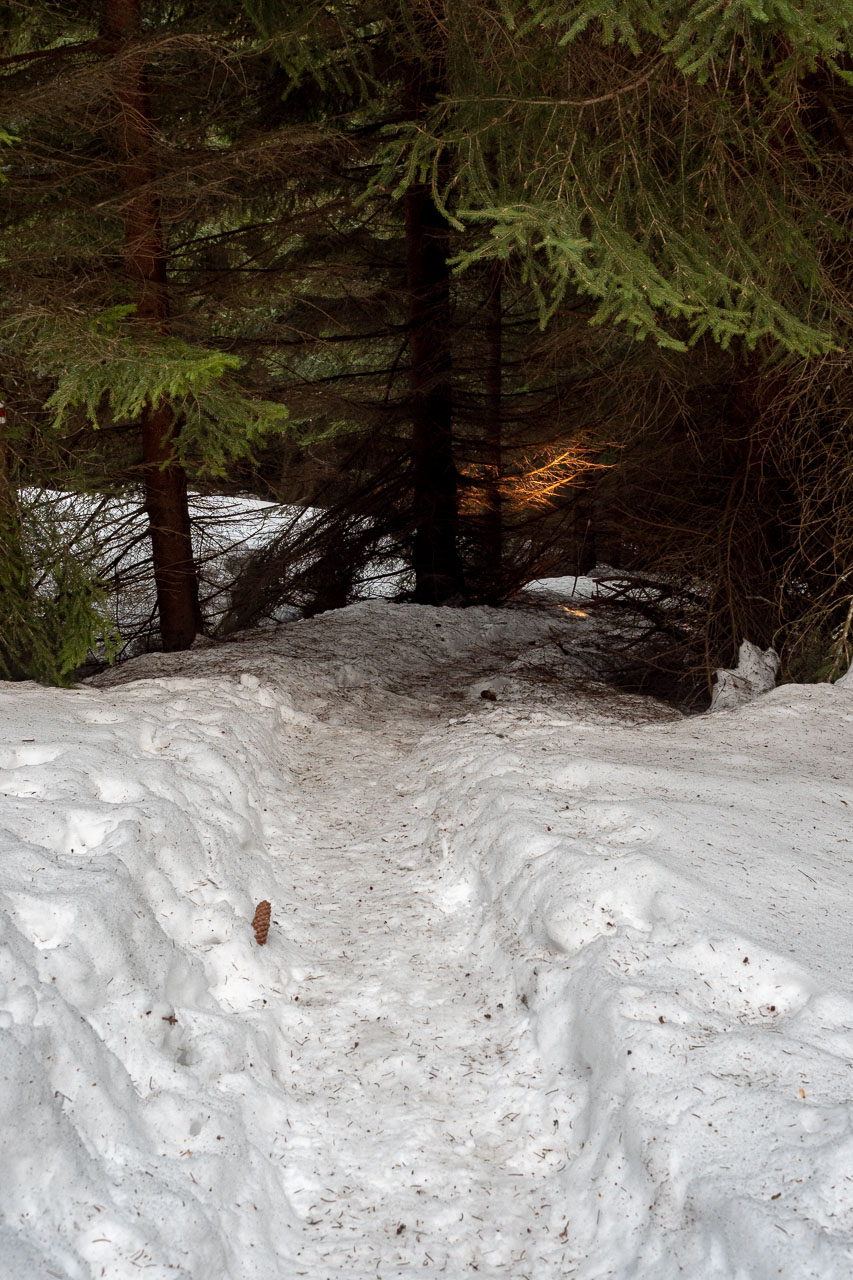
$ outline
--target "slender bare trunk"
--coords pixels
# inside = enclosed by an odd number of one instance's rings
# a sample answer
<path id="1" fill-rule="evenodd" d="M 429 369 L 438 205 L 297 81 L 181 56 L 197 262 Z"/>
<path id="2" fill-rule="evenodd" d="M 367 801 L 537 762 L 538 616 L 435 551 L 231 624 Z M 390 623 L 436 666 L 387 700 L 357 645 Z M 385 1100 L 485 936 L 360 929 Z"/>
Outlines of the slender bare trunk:
<path id="1" fill-rule="evenodd" d="M 415 533 L 413 559 L 415 578 L 414 600 L 435 606 L 464 591 L 464 578 L 458 548 L 458 507 L 457 474 L 454 458 L 450 335 L 450 272 L 448 264 L 448 224 L 437 207 L 430 186 L 419 182 L 411 187 L 405 196 L 405 215 L 409 324 L 412 430 L 412 475 L 414 495 Z M 415 119 L 435 100 L 443 78 L 439 59 L 433 66 L 428 61 L 412 62 L 406 79 L 406 109 Z"/>
<path id="2" fill-rule="evenodd" d="M 727 408 L 729 431 L 726 452 L 731 478 L 727 504 L 719 526 L 717 573 L 713 591 L 709 599 L 706 643 L 709 654 L 722 651 L 734 656 L 743 638 L 762 646 L 771 645 L 780 622 L 778 585 L 784 581 L 783 564 L 790 538 L 791 505 L 796 499 L 775 464 L 773 443 L 780 427 L 777 401 L 783 391 L 785 374 L 766 363 L 772 347 L 765 339 L 754 352 L 745 354 L 741 374 L 732 385 Z M 709 672 L 714 664 L 709 655 Z"/>
<path id="3" fill-rule="evenodd" d="M 486 482 L 486 518 L 484 524 L 484 561 L 487 577 L 487 586 L 498 598 L 501 592 L 503 564 L 503 507 L 500 483 L 503 470 L 503 433 L 502 429 L 503 371 L 502 357 L 503 335 L 503 301 L 502 296 L 503 264 L 497 261 L 490 270 L 486 326 L 485 406 L 486 413 L 485 434 Z"/>
<path id="4" fill-rule="evenodd" d="M 457 476 L 453 455 L 451 372 L 449 341 L 449 274 L 446 249 L 447 228 L 427 188 L 419 184 L 406 195 L 406 231 L 409 292 L 412 425 L 412 471 L 414 492 L 415 530 L 413 562 L 416 582 L 414 597 L 419 603 L 439 604 L 463 590 L 462 570 L 457 548 L 458 515 Z"/>
<path id="5" fill-rule="evenodd" d="M 159 333 L 167 331 L 169 314 L 165 255 L 152 149 L 152 120 L 144 53 L 132 49 L 141 32 L 140 0 L 106 0 L 106 33 L 121 57 L 116 71 L 115 98 L 118 108 L 118 130 L 121 158 L 121 184 L 126 197 L 123 212 L 128 273 L 137 290 L 137 315 Z M 146 403 L 141 419 L 143 471 L 163 648 L 168 651 L 188 648 L 201 627 L 197 577 L 193 559 L 185 472 L 173 458 L 178 426 L 172 406 L 163 399 L 157 404 Z"/>
<path id="6" fill-rule="evenodd" d="M 11 493 L 9 471 L 9 454 L 6 436 L 6 412 L 5 405 L 0 402 L 0 516 L 4 515 L 10 505 Z"/>

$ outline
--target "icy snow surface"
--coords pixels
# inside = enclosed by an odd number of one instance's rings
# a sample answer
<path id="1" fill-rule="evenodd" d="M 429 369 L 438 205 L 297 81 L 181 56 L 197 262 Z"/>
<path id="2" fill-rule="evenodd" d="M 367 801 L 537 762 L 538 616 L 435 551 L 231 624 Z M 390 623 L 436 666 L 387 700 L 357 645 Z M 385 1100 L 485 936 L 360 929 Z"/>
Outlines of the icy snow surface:
<path id="1" fill-rule="evenodd" d="M 721 669 L 716 672 L 710 710 L 717 711 L 729 710 L 742 705 L 775 688 L 780 666 L 779 656 L 772 647 L 763 651 L 745 639 L 740 645 L 738 666 L 733 669 Z"/>
<path id="2" fill-rule="evenodd" d="M 0 759 L 0 1276 L 14 1280 L 193 1276 L 194 1280 L 419 1276 L 671 1280 L 843 1279 L 853 1274 L 853 1009 L 850 935 L 853 687 L 781 687 L 742 709 L 689 719 L 581 678 L 586 616 L 553 603 L 517 610 L 434 610 L 375 601 L 176 657 L 150 655 L 73 692 L 3 684 Z M 250 923 L 258 901 L 272 901 L 270 941 L 258 947 Z"/>

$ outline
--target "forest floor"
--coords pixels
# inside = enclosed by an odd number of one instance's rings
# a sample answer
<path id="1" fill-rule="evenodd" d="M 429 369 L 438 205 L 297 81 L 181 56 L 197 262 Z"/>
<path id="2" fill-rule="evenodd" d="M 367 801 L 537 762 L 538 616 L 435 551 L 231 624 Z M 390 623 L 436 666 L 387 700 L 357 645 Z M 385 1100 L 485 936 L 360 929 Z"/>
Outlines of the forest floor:
<path id="1" fill-rule="evenodd" d="M 784 686 L 741 709 L 687 718 L 654 700 L 617 693 L 596 679 L 596 655 L 613 620 L 578 601 L 545 594 L 516 609 L 435 610 L 373 601 L 178 655 L 147 655 L 72 691 L 0 685 L 4 738 L 0 753 L 0 1277 L 231 1279 L 419 1276 L 671 1280 L 846 1279 L 853 1269 L 853 960 L 848 921 L 853 869 L 853 687 Z M 250 924 L 258 901 L 272 902 L 270 937 L 259 947 Z"/>

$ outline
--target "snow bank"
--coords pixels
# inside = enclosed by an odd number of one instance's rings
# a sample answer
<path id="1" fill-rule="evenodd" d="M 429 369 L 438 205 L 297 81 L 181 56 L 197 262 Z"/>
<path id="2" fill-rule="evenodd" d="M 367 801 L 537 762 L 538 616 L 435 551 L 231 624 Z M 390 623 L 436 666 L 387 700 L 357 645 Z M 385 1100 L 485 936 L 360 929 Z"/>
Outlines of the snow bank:
<path id="1" fill-rule="evenodd" d="M 778 654 L 771 648 L 763 651 L 745 639 L 740 646 L 738 666 L 734 669 L 720 669 L 716 670 L 710 710 L 715 711 L 731 710 L 755 699 L 775 687 L 780 665 Z"/>
<path id="2" fill-rule="evenodd" d="M 849 943 L 853 722 L 849 687 L 782 687 L 730 715 L 687 718 L 576 678 L 587 620 L 554 605 L 538 611 L 434 610 L 373 602 L 184 655 L 151 654 L 74 692 L 0 685 L 0 1073 L 0 1276 L 207 1278 L 454 1276 L 658 1280 L 846 1279 L 853 1268 L 853 954 Z M 269 942 L 258 948 L 249 923 L 260 899 L 274 904 Z"/>
<path id="3" fill-rule="evenodd" d="M 269 1093 L 275 1059 L 261 1013 L 273 998 L 283 1000 L 289 980 L 285 954 L 271 970 L 246 924 L 274 878 L 268 841 L 277 828 L 285 839 L 291 815 L 268 818 L 265 792 L 289 776 L 278 741 L 297 717 L 288 702 L 248 677 L 242 682 L 175 679 L 129 686 L 110 696 L 93 690 L 58 692 L 27 686 L 0 686 L 4 744 L 0 757 L 2 947 L 0 951 L 0 1013 L 3 1086 L 1 1275 L 79 1277 L 134 1274 L 139 1267 L 201 1277 L 255 1275 L 242 1253 L 269 1243 L 287 1221 L 287 1198 L 275 1179 L 267 1145 L 270 1122 L 285 1118 Z M 243 1231 L 233 1232 L 228 1223 L 249 1209 Z M 275 1222 L 251 1204 L 268 1207 L 276 1202 Z"/>
<path id="4" fill-rule="evenodd" d="M 454 861 L 470 886 L 485 886 L 484 932 L 495 952 L 514 955 L 515 978 L 555 1090 L 570 1100 L 568 1132 L 552 1135 L 565 1159 L 550 1229 L 566 1226 L 574 1274 L 655 1277 L 843 1277 L 853 1266 L 853 998 L 853 966 L 847 905 L 853 865 L 849 812 L 853 805 L 853 703 L 833 688 L 784 688 L 722 723 L 706 718 L 633 730 L 552 723 L 516 735 L 510 759 L 503 747 L 468 744 L 446 761 L 443 804 L 466 812 L 465 828 L 452 835 Z"/>

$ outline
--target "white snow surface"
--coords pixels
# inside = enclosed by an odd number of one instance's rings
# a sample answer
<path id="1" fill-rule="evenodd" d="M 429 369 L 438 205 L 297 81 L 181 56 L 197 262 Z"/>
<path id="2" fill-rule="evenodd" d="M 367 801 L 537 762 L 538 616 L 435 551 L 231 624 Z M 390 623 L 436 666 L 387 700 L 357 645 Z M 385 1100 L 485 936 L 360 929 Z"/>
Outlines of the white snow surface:
<path id="1" fill-rule="evenodd" d="M 53 529 L 54 539 L 94 569 L 108 590 L 107 608 L 124 644 L 124 654 L 140 652 L 140 639 L 145 646 L 157 614 L 156 590 L 151 558 L 147 516 L 141 491 L 115 497 L 48 489 L 27 488 L 20 491 L 21 502 L 36 522 Z M 221 621 L 227 609 L 235 579 L 247 557 L 278 539 L 295 541 L 323 514 L 318 508 L 274 503 L 251 496 L 204 495 L 192 492 L 187 496 L 194 557 L 198 572 L 202 610 L 208 628 L 212 629 Z M 355 586 L 361 598 L 388 597 L 403 589 L 406 575 L 403 563 L 381 565 L 375 561 L 367 564 Z M 301 611 L 283 602 L 274 609 L 274 620 L 292 620 Z"/>
<path id="2" fill-rule="evenodd" d="M 779 656 L 772 647 L 763 651 L 745 639 L 740 645 L 737 668 L 731 669 L 717 669 L 710 710 L 715 711 L 730 710 L 766 693 L 775 687 L 780 667 Z"/>
<path id="3" fill-rule="evenodd" d="M 787 685 L 727 714 L 692 718 L 579 678 L 570 656 L 590 620 L 551 603 L 520 610 L 438 610 L 373 601 L 177 656 L 149 655 L 74 691 L 2 684 L 0 767 L 0 1277 L 235 1280 L 425 1277 L 657 1280 L 841 1280 L 853 1274 L 853 958 L 848 921 L 853 862 L 853 687 Z M 270 939 L 259 947 L 250 926 L 257 902 L 272 902 Z"/>
<path id="4" fill-rule="evenodd" d="M 147 633 L 156 614 L 156 595 L 143 494 L 132 493 L 117 497 L 92 494 L 77 494 L 59 490 L 28 488 L 20 492 L 21 502 L 39 521 L 54 526 L 58 537 L 76 556 L 92 566 L 109 588 L 109 611 L 118 630 L 133 652 L 140 633 Z M 227 606 L 229 592 L 241 560 L 288 530 L 293 531 L 316 516 L 315 509 L 276 504 L 251 497 L 189 493 L 188 507 L 192 528 L 193 552 L 199 574 L 203 610 L 209 626 L 220 620 Z M 296 612 L 282 605 L 282 612 L 289 617 Z"/>

